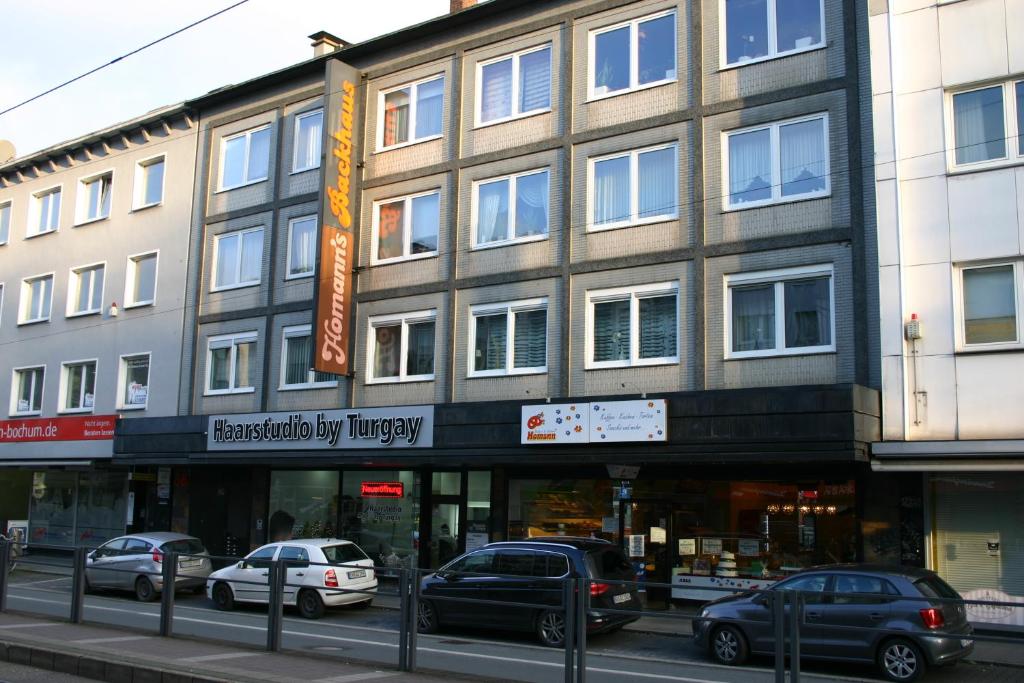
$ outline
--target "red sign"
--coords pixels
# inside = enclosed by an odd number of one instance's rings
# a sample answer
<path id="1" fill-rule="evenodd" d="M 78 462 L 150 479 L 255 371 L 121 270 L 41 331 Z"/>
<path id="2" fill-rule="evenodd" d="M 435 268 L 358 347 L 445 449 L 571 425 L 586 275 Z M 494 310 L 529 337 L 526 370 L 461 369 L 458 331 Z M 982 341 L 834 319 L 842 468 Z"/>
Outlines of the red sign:
<path id="1" fill-rule="evenodd" d="M 55 441 L 108 440 L 113 439 L 117 415 L 94 416 L 83 416 L 25 419 L 0 421 L 0 443 Z"/>
<path id="2" fill-rule="evenodd" d="M 404 498 L 404 484 L 401 482 L 380 482 L 364 481 L 361 485 L 361 496 L 365 498 Z"/>

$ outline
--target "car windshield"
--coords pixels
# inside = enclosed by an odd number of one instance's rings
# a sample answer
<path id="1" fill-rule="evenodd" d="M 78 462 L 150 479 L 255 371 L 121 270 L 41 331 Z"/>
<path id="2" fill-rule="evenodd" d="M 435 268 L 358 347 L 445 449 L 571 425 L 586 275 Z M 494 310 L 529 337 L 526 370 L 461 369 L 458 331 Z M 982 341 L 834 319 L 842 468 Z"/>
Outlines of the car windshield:
<path id="1" fill-rule="evenodd" d="M 349 543 L 322 547 L 322 550 L 329 564 L 343 564 L 361 560 L 370 559 L 357 545 Z"/>
<path id="2" fill-rule="evenodd" d="M 956 591 L 938 576 L 928 576 L 917 580 L 913 583 L 925 597 L 935 598 L 958 599 L 963 599 Z"/>
<path id="3" fill-rule="evenodd" d="M 160 547 L 165 552 L 172 552 L 182 554 L 202 554 L 206 551 L 202 543 L 199 539 L 191 538 L 187 538 L 164 542 Z"/>
<path id="4" fill-rule="evenodd" d="M 610 579 L 624 581 L 629 581 L 635 579 L 635 571 L 620 549 L 613 547 L 589 551 L 585 555 L 587 565 L 594 579 Z"/>

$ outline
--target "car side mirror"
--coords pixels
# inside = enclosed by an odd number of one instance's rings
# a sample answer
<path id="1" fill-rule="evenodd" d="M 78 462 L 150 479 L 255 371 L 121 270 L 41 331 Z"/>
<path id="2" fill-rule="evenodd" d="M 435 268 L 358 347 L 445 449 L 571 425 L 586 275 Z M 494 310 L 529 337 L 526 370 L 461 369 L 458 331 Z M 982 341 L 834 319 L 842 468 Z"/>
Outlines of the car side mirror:
<path id="1" fill-rule="evenodd" d="M 92 552 L 90 552 L 87 556 L 87 560 L 91 562 L 95 560 L 97 556 L 96 550 Z"/>
<path id="2" fill-rule="evenodd" d="M 240 569 L 244 569 L 249 568 L 249 565 L 243 560 L 238 562 L 237 567 Z"/>

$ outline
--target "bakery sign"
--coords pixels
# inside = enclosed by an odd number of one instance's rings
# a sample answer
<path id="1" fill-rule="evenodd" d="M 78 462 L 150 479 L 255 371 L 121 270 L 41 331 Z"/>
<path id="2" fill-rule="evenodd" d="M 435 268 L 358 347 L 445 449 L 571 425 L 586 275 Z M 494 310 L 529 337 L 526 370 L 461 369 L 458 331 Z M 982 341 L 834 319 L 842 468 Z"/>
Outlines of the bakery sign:
<path id="1" fill-rule="evenodd" d="M 521 444 L 568 444 L 614 442 L 667 442 L 667 405 L 665 399 L 643 399 L 630 401 L 526 405 L 521 408 Z"/>
<path id="2" fill-rule="evenodd" d="M 256 450 L 373 449 L 394 449 L 432 447 L 434 406 L 403 407 L 218 415 L 209 416 L 207 435 L 207 451 Z"/>

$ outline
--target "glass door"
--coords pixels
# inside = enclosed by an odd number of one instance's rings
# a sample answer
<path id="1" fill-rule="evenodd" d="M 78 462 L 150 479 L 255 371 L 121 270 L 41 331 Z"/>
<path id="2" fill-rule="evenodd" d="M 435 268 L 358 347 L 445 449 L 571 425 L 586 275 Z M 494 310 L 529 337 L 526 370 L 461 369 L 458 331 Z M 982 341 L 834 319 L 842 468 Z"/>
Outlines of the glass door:
<path id="1" fill-rule="evenodd" d="M 445 564 L 457 556 L 461 545 L 464 514 L 463 502 L 464 498 L 463 486 L 464 476 L 462 472 L 433 472 L 431 492 L 431 523 L 429 545 L 429 568 L 437 568 Z"/>
<path id="2" fill-rule="evenodd" d="M 672 568 L 675 557 L 672 546 L 673 538 L 673 507 L 671 501 L 652 499 L 625 500 L 621 499 L 619 517 L 623 530 L 623 548 L 634 568 L 641 594 L 644 598 L 646 608 L 668 609 L 671 592 L 669 587 L 649 584 L 670 584 L 672 577 Z"/>

